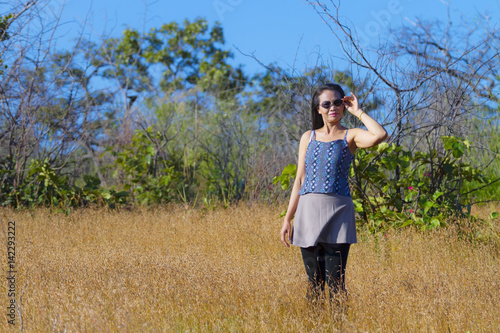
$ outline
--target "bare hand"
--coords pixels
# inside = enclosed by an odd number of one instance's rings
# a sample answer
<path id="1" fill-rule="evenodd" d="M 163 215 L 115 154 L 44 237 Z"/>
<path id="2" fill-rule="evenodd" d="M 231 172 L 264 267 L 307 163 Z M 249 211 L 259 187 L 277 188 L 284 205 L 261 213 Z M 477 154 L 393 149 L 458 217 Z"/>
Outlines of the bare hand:
<path id="1" fill-rule="evenodd" d="M 281 237 L 281 241 L 288 247 L 290 247 L 289 242 L 288 244 L 287 240 L 290 241 L 291 233 L 291 226 L 290 222 L 285 220 L 284 222 L 280 233 Z"/>
<path id="2" fill-rule="evenodd" d="M 357 98 L 351 91 L 351 96 L 345 96 L 343 99 L 345 106 L 348 111 L 353 114 L 359 110 L 359 103 Z"/>

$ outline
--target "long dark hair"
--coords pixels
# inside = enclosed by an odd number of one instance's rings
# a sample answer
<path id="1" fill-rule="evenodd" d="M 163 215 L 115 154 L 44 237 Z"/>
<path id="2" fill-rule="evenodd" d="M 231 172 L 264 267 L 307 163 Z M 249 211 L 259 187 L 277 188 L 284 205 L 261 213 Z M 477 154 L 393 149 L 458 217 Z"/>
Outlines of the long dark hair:
<path id="1" fill-rule="evenodd" d="M 312 127 L 313 130 L 318 129 L 324 126 L 323 117 L 318 113 L 319 103 L 319 97 L 325 90 L 329 90 L 338 92 L 341 96 L 342 99 L 346 94 L 340 85 L 332 83 L 327 83 L 318 87 L 314 93 L 312 98 L 311 105 Z"/>

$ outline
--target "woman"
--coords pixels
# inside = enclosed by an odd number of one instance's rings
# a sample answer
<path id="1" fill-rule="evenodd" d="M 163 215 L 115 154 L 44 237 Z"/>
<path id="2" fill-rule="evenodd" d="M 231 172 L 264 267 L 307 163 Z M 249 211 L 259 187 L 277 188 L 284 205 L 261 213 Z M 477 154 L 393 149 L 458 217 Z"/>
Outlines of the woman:
<path id="1" fill-rule="evenodd" d="M 356 95 L 347 96 L 339 85 L 330 83 L 321 86 L 314 92 L 311 105 L 312 121 L 312 130 L 304 133 L 300 141 L 297 172 L 288 208 L 281 231 L 281 241 L 289 248 L 288 239 L 292 244 L 300 247 L 305 268 L 309 280 L 308 299 L 314 299 L 324 294 L 325 280 L 329 287 L 331 297 L 345 290 L 344 275 L 350 244 L 356 243 L 355 212 L 348 185 L 348 176 L 349 168 L 357 148 L 368 148 L 376 145 L 387 138 L 387 133 L 381 125 L 360 109 Z M 367 130 L 356 128 L 348 129 L 340 123 L 346 109 L 363 123 Z M 292 233 L 291 222 L 294 217 L 294 227 Z"/>

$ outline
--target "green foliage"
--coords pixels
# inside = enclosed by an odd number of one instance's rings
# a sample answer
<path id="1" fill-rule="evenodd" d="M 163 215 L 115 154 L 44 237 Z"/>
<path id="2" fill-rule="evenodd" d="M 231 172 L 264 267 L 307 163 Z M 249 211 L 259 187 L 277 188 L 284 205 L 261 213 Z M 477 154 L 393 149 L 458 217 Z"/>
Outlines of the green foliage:
<path id="1" fill-rule="evenodd" d="M 41 206 L 64 210 L 73 207 L 78 207 L 87 206 L 90 204 L 107 205 L 112 208 L 126 202 L 127 193 L 113 190 L 105 190 L 99 188 L 100 182 L 98 178 L 88 175 L 84 176 L 85 186 L 82 188 L 69 184 L 67 177 L 59 175 L 56 169 L 51 165 L 47 159 L 43 161 L 36 159 L 32 161 L 28 171 L 28 176 L 20 186 L 16 187 L 7 182 L 3 183 L 1 195 L 2 206 L 12 206 L 16 208 L 25 207 L 36 207 Z"/>
<path id="2" fill-rule="evenodd" d="M 118 81 L 120 87 L 126 91 L 131 91 L 131 96 L 140 93 L 148 95 L 148 91 L 161 91 L 165 93 L 184 90 L 196 86 L 207 92 L 217 92 L 221 98 L 228 98 L 233 97 L 244 89 L 246 82 L 246 78 L 241 69 L 233 67 L 227 63 L 232 56 L 231 52 L 221 48 L 224 41 L 222 28 L 216 24 L 210 29 L 206 20 L 200 18 L 192 22 L 186 19 L 181 26 L 176 22 L 164 24 L 159 28 L 152 28 L 149 32 L 142 34 L 136 30 L 128 28 L 123 31 L 121 38 L 112 38 L 106 39 L 101 47 L 90 42 L 86 56 L 104 78 Z"/>
<path id="3" fill-rule="evenodd" d="M 335 72 L 321 65 L 296 74 L 296 68 L 289 71 L 274 65 L 267 66 L 267 72 L 254 76 L 250 82 L 239 66 L 230 66 L 231 52 L 225 48 L 222 27 L 218 24 L 211 26 L 203 18 L 190 21 L 167 23 L 143 33 L 131 28 L 124 29 L 119 38 L 106 38 L 99 44 L 81 39 L 73 51 L 52 53 L 35 63 L 30 60 L 12 69 L 12 82 L 4 82 L 5 98 L 0 139 L 0 197 L 2 205 L 21 207 L 46 206 L 62 209 L 98 204 L 116 207 L 125 204 L 158 204 L 178 200 L 193 206 L 198 202 L 209 208 L 247 198 L 275 202 L 284 199 L 283 191 L 289 188 L 296 175 L 296 167 L 290 163 L 277 178 L 277 166 L 289 163 L 300 133 L 310 126 L 310 95 L 319 84 L 334 81 L 354 92 L 363 103 L 363 110 L 375 113 L 388 107 L 387 100 L 370 78 L 357 82 L 349 72 Z M 474 149 L 485 148 L 490 159 L 498 149 L 488 144 L 476 144 L 454 137 L 442 137 L 442 151 L 416 152 L 386 144 L 358 153 L 352 172 L 353 196 L 358 213 L 373 230 L 410 224 L 430 228 L 444 224 L 450 210 L 458 215 L 467 214 L 472 192 L 483 185 L 482 195 L 488 197 L 490 189 L 478 169 L 465 162 L 476 157 Z M 0 21 L 0 41 L 19 37 L 5 34 L 12 16 L 1 16 Z M 356 117 L 346 116 L 347 128 L 360 125 Z M 484 125 L 480 116 L 477 127 Z M 273 187 L 271 183 L 280 184 L 280 189 Z M 408 127 L 414 121 L 408 116 Z"/>
<path id="4" fill-rule="evenodd" d="M 281 187 L 283 190 L 287 190 L 295 177 L 296 177 L 297 167 L 295 164 L 290 164 L 285 167 L 280 176 L 277 176 L 273 178 L 273 184 L 275 184 L 280 183 Z"/>
<path id="5" fill-rule="evenodd" d="M 203 131 L 203 137 L 199 138 L 201 157 L 198 169 L 198 174 L 204 183 L 204 187 L 199 189 L 203 192 L 204 197 L 220 199 L 226 206 L 229 202 L 239 201 L 242 198 L 246 187 L 246 181 L 248 166 L 248 155 L 251 149 L 248 139 L 252 133 L 249 125 L 248 127 L 242 125 L 235 116 L 236 112 L 230 113 L 232 103 L 219 103 L 218 109 L 214 110 L 211 114 L 207 114 L 205 125 L 210 125 L 211 131 Z"/>
<path id="6" fill-rule="evenodd" d="M 10 21 L 13 17 L 12 13 L 7 15 L 4 15 L 0 16 L 0 42 L 2 42 L 9 39 L 10 37 L 7 31 L 10 24 Z M 7 69 L 7 65 L 3 65 L 3 61 L 0 57 L 0 75 L 4 74 L 3 73 L 3 69 Z"/>
<path id="7" fill-rule="evenodd" d="M 498 120 L 489 119 L 487 123 L 482 125 L 479 125 L 482 131 L 481 137 L 473 141 L 474 145 L 471 149 L 471 156 L 477 164 L 482 166 L 482 171 L 487 178 L 491 180 L 487 186 L 473 182 L 466 184 L 466 189 L 475 195 L 476 202 L 488 202 L 500 198 L 500 127 L 498 124 Z M 487 150 L 483 148 L 487 146 Z"/>
<path id="8" fill-rule="evenodd" d="M 355 183 L 353 197 L 357 211 L 363 216 L 370 229 L 375 230 L 388 227 L 403 227 L 409 225 L 415 225 L 424 229 L 434 228 L 445 225 L 451 218 L 470 216 L 470 199 L 463 191 L 464 184 L 474 181 L 481 184 L 487 181 L 477 168 L 464 161 L 463 157 L 469 151 L 470 143 L 466 140 L 450 136 L 442 136 L 444 152 L 440 154 L 434 150 L 428 153 L 407 151 L 393 144 L 383 143 L 376 147 L 359 151 L 355 160 L 352 175 Z"/>
<path id="9" fill-rule="evenodd" d="M 8 15 L 4 15 L 0 16 L 0 42 L 4 41 L 9 39 L 10 37 L 7 31 L 9 26 L 11 22 L 9 21 L 13 18 L 13 14 L 6 14 Z"/>
<path id="10" fill-rule="evenodd" d="M 161 141 L 162 135 L 158 132 L 154 132 L 150 126 L 145 131 L 136 131 L 132 139 L 132 143 L 119 152 L 113 153 L 116 157 L 113 176 L 120 179 L 119 184 L 122 184 L 124 190 L 130 193 L 132 199 L 140 204 L 146 204 L 161 203 L 171 201 L 175 192 L 174 182 L 178 176 L 173 166 L 168 165 L 168 161 L 160 156 L 152 141 L 156 139 Z"/>
<path id="11" fill-rule="evenodd" d="M 31 137 L 26 140 L 3 140 L 0 150 L 11 153 L 9 158 L 0 158 L 2 204 L 17 207 L 43 205 L 54 207 L 86 205 L 93 202 L 108 202 L 150 204 L 167 202 L 180 199 L 186 202 L 196 201 L 200 194 L 207 205 L 221 200 L 225 203 L 241 199 L 245 190 L 248 163 L 247 156 L 251 148 L 248 142 L 254 133 L 256 120 L 244 114 L 235 116 L 235 109 L 242 110 L 238 95 L 247 85 L 247 80 L 241 69 L 230 66 L 231 52 L 223 48 L 224 41 L 222 28 L 217 24 L 211 27 L 204 18 L 179 24 L 175 22 L 165 24 L 146 33 L 141 33 L 131 28 L 125 29 L 119 38 L 108 38 L 99 44 L 82 40 L 74 51 L 53 53 L 47 62 L 34 67 L 22 68 L 22 81 L 39 92 L 47 92 L 51 97 L 29 109 L 43 137 Z M 149 128 L 136 132 L 131 139 L 128 135 L 134 127 L 133 111 L 140 102 L 144 111 L 145 127 L 152 124 Z M 32 160 L 35 155 L 43 160 L 26 170 L 18 166 Z M 10 135 L 14 137 L 33 130 L 24 128 Z M 108 189 L 101 187 L 100 180 L 113 185 Z M 19 151 L 28 152 L 19 158 Z M 47 159 L 49 152 L 57 152 Z M 26 147 L 16 146 L 21 141 Z M 72 161 L 61 166 L 62 161 Z M 10 124 L 2 124 L 6 129 Z M 91 66 L 82 66 L 82 62 Z"/>

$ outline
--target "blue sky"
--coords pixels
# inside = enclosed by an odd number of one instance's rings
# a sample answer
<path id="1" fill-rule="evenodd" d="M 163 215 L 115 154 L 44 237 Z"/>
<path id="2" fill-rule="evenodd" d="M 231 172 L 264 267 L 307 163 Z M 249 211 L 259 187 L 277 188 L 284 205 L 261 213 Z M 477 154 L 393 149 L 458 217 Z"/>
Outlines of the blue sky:
<path id="1" fill-rule="evenodd" d="M 211 24 L 218 21 L 223 25 L 226 42 L 226 48 L 231 49 L 235 55 L 234 64 L 243 64 L 245 72 L 249 74 L 264 70 L 256 61 L 240 53 L 236 48 L 247 54 L 253 53 L 260 61 L 266 64 L 273 62 L 283 67 L 300 69 L 313 66 L 319 57 L 335 67 L 345 66 L 337 41 L 327 26 L 311 6 L 302 0 L 145 0 L 55 0 L 49 3 L 56 13 L 63 4 L 61 24 L 65 27 L 61 32 L 57 48 L 69 48 L 72 44 L 71 40 L 84 29 L 85 35 L 97 41 L 101 35 L 118 36 L 124 28 L 129 27 L 142 31 L 173 21 L 181 22 L 185 19 L 193 20 L 198 17 L 206 18 Z M 367 40 L 379 33 L 384 34 L 387 30 L 387 23 L 394 28 L 409 20 L 447 20 L 448 8 L 444 0 L 341 0 L 340 14 Z M 493 26 L 500 27 L 500 0 L 482 0 L 476 1 L 448 0 L 452 21 L 459 23 L 462 16 L 470 20 L 485 20 L 484 14 L 489 15 Z M 325 4 L 330 0 L 323 0 Z"/>

